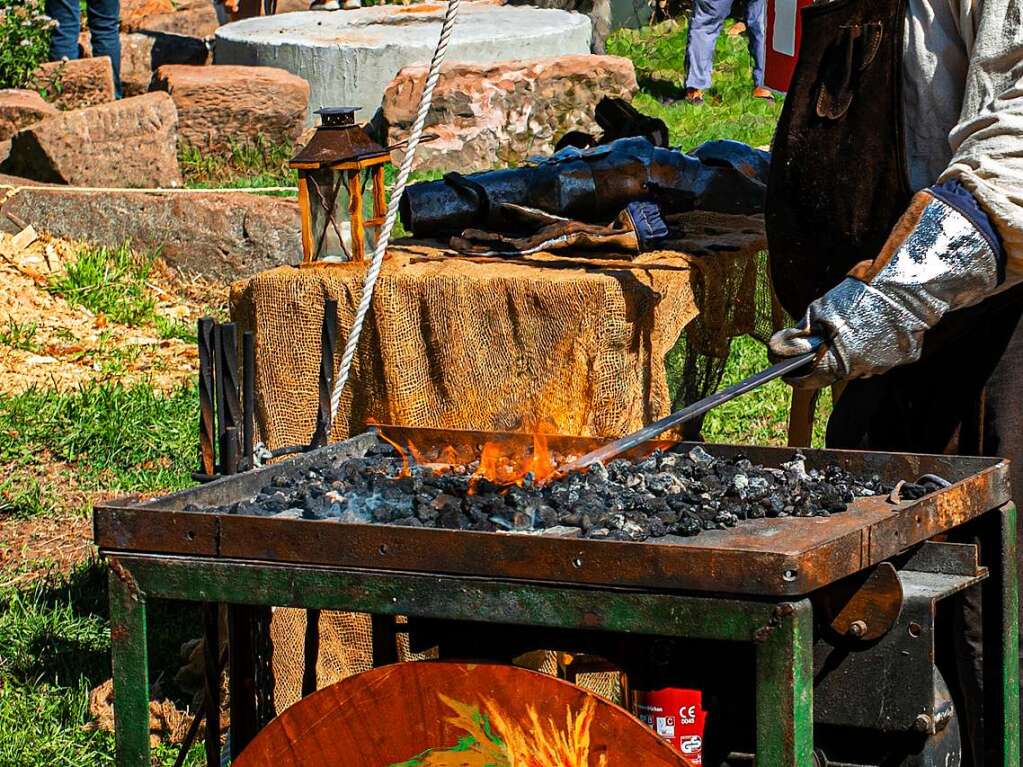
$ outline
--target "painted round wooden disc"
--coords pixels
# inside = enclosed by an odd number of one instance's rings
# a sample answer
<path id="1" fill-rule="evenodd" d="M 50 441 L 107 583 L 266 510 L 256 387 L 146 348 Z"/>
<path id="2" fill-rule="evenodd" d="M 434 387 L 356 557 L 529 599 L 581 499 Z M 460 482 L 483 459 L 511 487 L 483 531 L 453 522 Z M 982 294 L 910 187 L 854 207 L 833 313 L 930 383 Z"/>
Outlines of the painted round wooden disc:
<path id="1" fill-rule="evenodd" d="M 236 767 L 515 767 L 685 767 L 690 763 L 630 713 L 579 687 L 545 675 L 512 666 L 442 662 L 414 662 L 382 667 L 347 679 L 319 691 L 287 709 L 258 734 L 235 762 Z"/>

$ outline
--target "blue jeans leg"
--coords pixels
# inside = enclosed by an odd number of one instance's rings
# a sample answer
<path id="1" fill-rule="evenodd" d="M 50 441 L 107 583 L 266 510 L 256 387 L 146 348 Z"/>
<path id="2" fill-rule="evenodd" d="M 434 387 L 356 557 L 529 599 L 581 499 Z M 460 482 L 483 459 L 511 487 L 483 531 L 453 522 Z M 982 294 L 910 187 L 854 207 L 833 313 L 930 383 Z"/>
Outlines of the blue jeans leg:
<path id="1" fill-rule="evenodd" d="M 120 66 L 121 60 L 119 29 L 120 4 L 119 0 L 88 0 L 86 13 L 89 27 L 93 52 L 93 56 L 109 56 L 112 63 L 116 97 L 121 98 Z"/>
<path id="2" fill-rule="evenodd" d="M 51 38 L 50 55 L 51 60 L 59 61 L 64 58 L 71 60 L 78 58 L 78 39 L 80 31 L 80 12 L 77 0 L 45 0 L 45 13 L 57 22 L 58 26 L 53 30 Z"/>
<path id="3" fill-rule="evenodd" d="M 686 76 L 685 87 L 690 88 L 705 89 L 710 87 L 715 45 L 724 23 L 731 9 L 732 0 L 695 0 L 689 27 L 686 54 Z"/>
<path id="4" fill-rule="evenodd" d="M 747 27 L 749 53 L 753 61 L 753 80 L 755 88 L 764 85 L 764 71 L 766 55 L 766 0 L 749 0 L 747 5 L 745 22 Z"/>

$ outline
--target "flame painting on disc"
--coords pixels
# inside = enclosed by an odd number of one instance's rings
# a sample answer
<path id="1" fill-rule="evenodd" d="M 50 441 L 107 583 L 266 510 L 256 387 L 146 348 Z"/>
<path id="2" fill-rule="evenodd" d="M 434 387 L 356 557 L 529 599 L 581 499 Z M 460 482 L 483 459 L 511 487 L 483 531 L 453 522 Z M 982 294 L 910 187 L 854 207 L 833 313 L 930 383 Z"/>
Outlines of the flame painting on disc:
<path id="1" fill-rule="evenodd" d="M 646 726 L 623 709 L 583 689 L 548 676 L 512 666 L 445 662 L 416 662 L 386 666 L 345 679 L 300 701 L 271 722 L 249 745 L 234 764 L 240 767 L 492 767 L 688 767 L 690 763 Z"/>

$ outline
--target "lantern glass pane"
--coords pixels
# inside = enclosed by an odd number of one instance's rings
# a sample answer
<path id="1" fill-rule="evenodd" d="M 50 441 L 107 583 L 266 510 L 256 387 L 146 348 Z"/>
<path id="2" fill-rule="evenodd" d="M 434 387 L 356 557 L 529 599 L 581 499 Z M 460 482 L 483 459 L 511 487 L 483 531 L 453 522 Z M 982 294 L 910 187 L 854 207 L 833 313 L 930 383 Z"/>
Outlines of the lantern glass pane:
<path id="1" fill-rule="evenodd" d="M 379 168 L 373 167 L 362 171 L 362 206 L 365 223 L 365 258 L 371 258 L 375 251 L 380 234 L 381 224 L 370 223 L 377 218 L 383 219 L 384 214 L 383 205 L 378 205 L 377 194 L 376 177 Z"/>
<path id="2" fill-rule="evenodd" d="M 352 260 L 351 227 L 349 216 L 349 195 L 343 171 L 332 171 L 328 169 L 320 169 L 307 172 L 312 222 L 314 260 L 321 260 L 325 259 L 347 261 Z"/>

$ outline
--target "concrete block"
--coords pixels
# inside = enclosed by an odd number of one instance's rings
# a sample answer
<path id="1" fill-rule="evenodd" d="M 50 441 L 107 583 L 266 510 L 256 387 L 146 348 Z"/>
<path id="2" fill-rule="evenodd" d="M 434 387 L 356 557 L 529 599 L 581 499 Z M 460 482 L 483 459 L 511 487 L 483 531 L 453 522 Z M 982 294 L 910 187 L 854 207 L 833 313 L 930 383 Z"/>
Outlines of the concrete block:
<path id="1" fill-rule="evenodd" d="M 242 20 L 221 27 L 216 34 L 215 63 L 280 67 L 307 80 L 311 86 L 309 125 L 312 121 L 311 111 L 323 106 L 360 106 L 360 120 L 371 120 L 380 106 L 387 86 L 401 68 L 414 64 L 428 64 L 437 43 L 445 6 L 437 3 L 422 3 L 409 6 L 390 5 L 369 7 L 352 11 L 295 13 Z M 590 20 L 584 15 L 558 10 L 503 6 L 485 2 L 469 2 L 462 5 L 447 55 L 447 62 L 490 63 L 527 58 L 589 53 L 590 47 Z"/>

